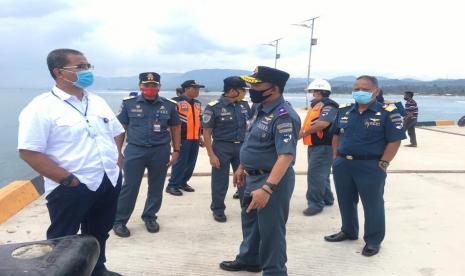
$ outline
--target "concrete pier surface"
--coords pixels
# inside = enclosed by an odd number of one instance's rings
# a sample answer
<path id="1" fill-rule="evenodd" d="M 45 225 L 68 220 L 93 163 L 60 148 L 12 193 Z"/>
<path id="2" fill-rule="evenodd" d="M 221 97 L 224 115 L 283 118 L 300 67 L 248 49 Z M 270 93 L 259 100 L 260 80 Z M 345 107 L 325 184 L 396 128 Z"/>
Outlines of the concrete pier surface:
<path id="1" fill-rule="evenodd" d="M 323 240 L 323 236 L 338 232 L 340 228 L 340 217 L 337 204 L 325 208 L 321 214 L 313 217 L 306 217 L 301 213 L 306 207 L 306 147 L 299 143 L 298 156 L 295 169 L 298 174 L 292 200 L 287 230 L 288 274 L 293 275 L 418 275 L 424 276 L 441 275 L 465 275 L 465 264 L 462 251 L 465 247 L 465 200 L 465 128 L 452 127 L 432 127 L 417 130 L 419 148 L 402 147 L 389 169 L 385 192 L 386 221 L 387 225 L 386 238 L 378 255 L 368 258 L 360 254 L 363 244 L 363 211 L 359 203 L 359 214 L 361 227 L 359 240 L 337 243 L 328 243 Z M 231 186 L 226 199 L 228 221 L 224 223 L 215 222 L 210 211 L 210 176 L 194 176 L 189 182 L 197 191 L 177 197 L 164 193 L 163 205 L 158 215 L 161 228 L 159 233 L 149 234 L 140 218 L 146 194 L 146 178 L 143 182 L 135 211 L 128 225 L 132 234 L 130 238 L 119 238 L 112 233 L 107 244 L 107 265 L 109 269 L 127 275 L 251 275 L 251 273 L 233 273 L 220 270 L 219 263 L 224 260 L 233 260 L 238 251 L 241 238 L 239 202 L 231 198 L 234 190 Z M 46 201 L 41 197 L 12 218 L 0 225 L 0 244 L 24 242 L 45 239 L 45 233 L 49 223 Z M 208 158 L 204 149 L 200 153 L 195 172 L 201 175 L 211 172 Z M 402 145 L 408 144 L 406 139 Z"/>

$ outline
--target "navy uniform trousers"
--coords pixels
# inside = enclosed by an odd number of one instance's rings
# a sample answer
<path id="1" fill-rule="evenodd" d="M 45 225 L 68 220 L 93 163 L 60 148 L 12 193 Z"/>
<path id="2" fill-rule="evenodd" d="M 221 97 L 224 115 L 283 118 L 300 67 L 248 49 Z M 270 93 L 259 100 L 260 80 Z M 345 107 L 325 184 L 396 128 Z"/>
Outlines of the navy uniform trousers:
<path id="1" fill-rule="evenodd" d="M 218 158 L 220 162 L 220 168 L 218 169 L 212 167 L 211 188 L 212 192 L 212 198 L 211 209 L 214 213 L 219 214 L 223 214 L 226 207 L 224 203 L 228 188 L 229 184 L 229 176 L 230 166 L 232 166 L 233 172 L 237 169 L 240 163 L 239 156 L 242 143 L 237 143 L 221 141 L 214 141 L 212 145 L 213 150 L 215 154 Z M 241 187 L 239 190 L 240 197 L 242 197 L 243 190 Z"/>
<path id="2" fill-rule="evenodd" d="M 104 268 L 104 264 L 106 260 L 105 255 L 106 241 L 109 236 L 108 232 L 112 229 L 118 197 L 121 186 L 121 174 L 116 184 L 115 188 L 105 173 L 101 184 L 95 192 L 88 189 L 86 185 L 82 183 L 74 187 L 66 187 L 61 185 L 54 189 L 46 198 L 51 224 L 47 231 L 47 239 L 52 239 L 77 234 L 81 227 L 81 234 L 94 236 L 98 240 L 100 247 L 100 256 L 94 269 L 94 273 L 98 273 Z"/>
<path id="3" fill-rule="evenodd" d="M 156 214 L 160 209 L 162 203 L 162 199 L 164 183 L 168 169 L 167 164 L 169 162 L 171 146 L 167 143 L 162 145 L 150 147 L 144 147 L 128 144 L 125 150 L 124 171 L 124 181 L 118 202 L 118 206 L 114 225 L 122 224 L 126 225 L 133 211 L 139 191 L 142 179 L 146 168 L 148 173 L 148 191 L 144 209 L 142 215 L 144 221 L 156 219 Z"/>
<path id="4" fill-rule="evenodd" d="M 308 147 L 307 155 L 308 157 L 308 163 L 307 184 L 308 186 L 306 195 L 308 207 L 313 210 L 321 210 L 326 205 L 333 205 L 334 199 L 330 186 L 330 172 L 333 159 L 332 154 L 332 147 L 329 145 L 320 145 L 316 146 Z"/>
<path id="5" fill-rule="evenodd" d="M 265 208 L 252 210 L 248 215 L 246 212 L 246 207 L 241 208 L 243 240 L 240 246 L 240 252 L 236 257 L 236 261 L 243 264 L 263 266 L 263 276 L 280 275 L 287 275 L 286 262 L 287 262 L 286 245 L 286 230 L 285 226 L 288 218 L 290 201 L 294 189 L 295 181 L 295 173 L 291 166 L 281 180 L 277 188 L 272 194 Z M 251 192 L 262 187 L 270 174 L 264 174 L 257 176 L 247 176 L 243 200 L 244 201 L 251 196 Z"/>
<path id="6" fill-rule="evenodd" d="M 168 186 L 174 187 L 178 187 L 183 186 L 189 181 L 193 173 L 196 163 L 199 150 L 199 140 L 182 140 L 180 150 L 179 157 L 173 165 L 171 171 L 171 176 L 169 180 Z"/>
<path id="7" fill-rule="evenodd" d="M 374 246 L 380 245 L 384 238 L 385 234 L 385 220 L 384 199 L 383 199 L 386 174 L 378 165 L 379 160 L 347 160 L 339 156 L 333 163 L 333 174 L 342 221 L 342 231 L 351 237 L 358 237 L 359 228 L 358 221 L 357 206 L 359 199 L 359 194 L 363 205 L 365 221 L 364 234 L 364 239 L 366 244 Z"/>

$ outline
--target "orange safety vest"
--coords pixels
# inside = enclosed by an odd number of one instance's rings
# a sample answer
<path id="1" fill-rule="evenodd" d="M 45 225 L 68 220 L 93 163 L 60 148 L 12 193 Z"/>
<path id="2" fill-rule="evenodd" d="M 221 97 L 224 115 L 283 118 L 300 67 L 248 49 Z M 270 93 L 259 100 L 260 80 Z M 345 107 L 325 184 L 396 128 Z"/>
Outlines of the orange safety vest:
<path id="1" fill-rule="evenodd" d="M 198 140 L 200 131 L 200 118 L 201 108 L 200 103 L 194 103 L 194 109 L 189 102 L 185 101 L 181 101 L 177 103 L 178 112 L 180 119 L 186 126 L 186 140 Z"/>
<path id="2" fill-rule="evenodd" d="M 304 121 L 302 128 L 303 131 L 308 131 L 311 127 L 311 123 L 318 119 L 321 113 L 321 111 L 324 106 L 323 102 L 319 102 L 310 110 L 308 112 Z M 303 143 L 310 146 L 314 144 L 314 141 L 312 141 L 312 135 L 310 134 L 303 137 Z M 321 131 L 315 132 L 316 136 L 320 139 L 322 139 L 324 135 L 323 130 L 319 130 Z"/>

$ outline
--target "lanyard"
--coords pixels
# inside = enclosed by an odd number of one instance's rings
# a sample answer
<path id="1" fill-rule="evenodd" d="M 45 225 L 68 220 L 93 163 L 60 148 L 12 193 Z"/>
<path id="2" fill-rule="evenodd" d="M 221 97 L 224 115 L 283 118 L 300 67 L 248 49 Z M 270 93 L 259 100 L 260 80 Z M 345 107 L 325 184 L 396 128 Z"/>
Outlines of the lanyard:
<path id="1" fill-rule="evenodd" d="M 97 133 L 95 129 L 91 126 L 89 121 L 87 118 L 88 104 L 89 106 L 88 98 L 87 100 L 86 107 L 84 113 L 83 113 L 77 108 L 69 102 L 66 100 L 62 100 L 65 102 L 74 109 L 85 118 L 87 125 L 87 129 L 88 133 L 91 138 L 95 138 L 96 135 L 97 137 Z M 61 100 L 52 90 L 51 93 L 60 100 Z"/>
<path id="2" fill-rule="evenodd" d="M 88 99 L 86 105 L 85 112 L 83 113 L 77 108 L 69 102 L 66 100 L 62 100 L 65 102 L 78 112 L 86 119 L 86 122 L 88 122 L 87 118 L 88 104 L 89 106 Z M 53 91 L 52 89 L 51 93 L 56 97 L 61 100 Z"/>

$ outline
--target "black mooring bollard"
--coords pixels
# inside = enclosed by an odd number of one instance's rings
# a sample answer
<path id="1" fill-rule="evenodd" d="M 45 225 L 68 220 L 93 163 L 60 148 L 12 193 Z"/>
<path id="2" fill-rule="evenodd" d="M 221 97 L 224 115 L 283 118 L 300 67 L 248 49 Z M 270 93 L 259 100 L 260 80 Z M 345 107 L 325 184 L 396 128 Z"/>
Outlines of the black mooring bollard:
<path id="1" fill-rule="evenodd" d="M 98 242 L 94 237 L 90 236 L 75 235 L 51 240 L 23 243 L 0 245 L 0 275 L 5 276 L 15 276 L 19 275 L 38 276 L 86 276 L 91 274 L 99 256 L 99 246 Z"/>

